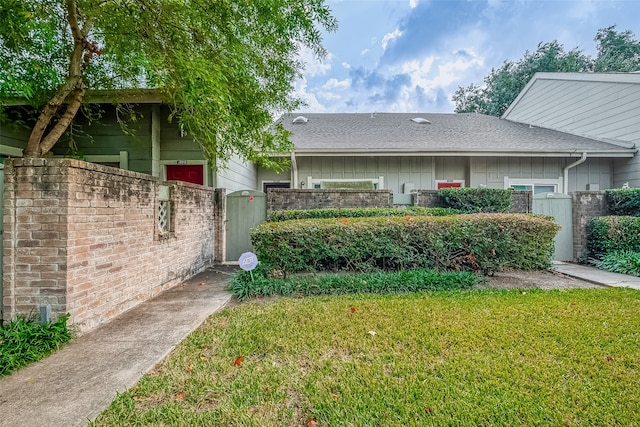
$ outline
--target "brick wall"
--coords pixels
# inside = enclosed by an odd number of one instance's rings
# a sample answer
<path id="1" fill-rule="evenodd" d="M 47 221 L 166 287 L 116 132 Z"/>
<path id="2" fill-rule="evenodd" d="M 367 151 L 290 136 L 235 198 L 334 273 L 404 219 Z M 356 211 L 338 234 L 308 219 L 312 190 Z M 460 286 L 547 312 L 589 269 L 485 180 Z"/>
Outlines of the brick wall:
<path id="1" fill-rule="evenodd" d="M 216 194 L 213 189 L 181 182 L 168 182 L 173 215 L 173 230 L 161 236 L 158 229 L 159 180 L 151 176 L 69 159 L 13 159 L 5 162 L 4 251 L 4 319 L 27 313 L 43 304 L 51 304 L 54 315 L 70 313 L 70 323 L 86 331 L 196 274 L 214 261 L 216 228 L 224 214 L 215 203 Z"/>
<path id="2" fill-rule="evenodd" d="M 588 255 L 587 238 L 587 228 L 588 224 L 592 218 L 599 216 L 609 215 L 607 204 L 606 195 L 604 191 L 579 191 L 571 193 L 573 205 L 573 238 L 574 260 L 580 260 Z"/>
<path id="3" fill-rule="evenodd" d="M 512 191 L 512 204 L 511 213 L 530 213 L 532 210 L 532 193 L 529 191 Z M 422 207 L 444 207 L 438 196 L 438 190 L 415 190 L 415 205 Z"/>
<path id="4" fill-rule="evenodd" d="M 393 196 L 391 190 L 368 190 L 334 189 L 269 189 L 267 195 L 267 211 L 294 209 L 337 208 L 384 208 L 393 206 Z"/>

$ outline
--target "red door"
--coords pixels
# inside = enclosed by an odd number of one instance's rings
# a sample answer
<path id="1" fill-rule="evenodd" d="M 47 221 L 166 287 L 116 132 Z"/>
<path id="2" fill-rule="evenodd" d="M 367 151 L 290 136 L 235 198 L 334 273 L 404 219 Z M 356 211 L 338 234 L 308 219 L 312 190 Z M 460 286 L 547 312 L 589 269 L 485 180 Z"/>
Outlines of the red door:
<path id="1" fill-rule="evenodd" d="M 203 185 L 204 183 L 203 165 L 167 165 L 166 168 L 167 180 L 172 180 L 188 182 Z"/>
<path id="2" fill-rule="evenodd" d="M 437 184 L 437 189 L 446 188 L 459 188 L 461 187 L 461 183 L 449 182 L 441 182 Z"/>

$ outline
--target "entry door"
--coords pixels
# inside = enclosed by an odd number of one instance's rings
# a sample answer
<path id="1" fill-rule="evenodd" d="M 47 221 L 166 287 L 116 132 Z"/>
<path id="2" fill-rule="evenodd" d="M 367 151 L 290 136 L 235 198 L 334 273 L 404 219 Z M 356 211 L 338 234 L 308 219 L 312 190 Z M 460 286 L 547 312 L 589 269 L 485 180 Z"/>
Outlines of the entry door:
<path id="1" fill-rule="evenodd" d="M 204 183 L 204 169 L 203 165 L 166 165 L 166 172 L 167 180 L 171 180 L 180 181 L 203 185 Z"/>

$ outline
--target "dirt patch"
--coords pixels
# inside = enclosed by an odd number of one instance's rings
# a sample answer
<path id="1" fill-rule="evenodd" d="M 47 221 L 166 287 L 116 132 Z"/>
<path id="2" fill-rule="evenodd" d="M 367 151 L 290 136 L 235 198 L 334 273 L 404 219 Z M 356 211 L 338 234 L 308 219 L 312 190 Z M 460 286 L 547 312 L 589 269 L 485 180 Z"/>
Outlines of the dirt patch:
<path id="1" fill-rule="evenodd" d="M 499 289 L 522 288 L 556 289 L 577 288 L 601 288 L 602 286 L 583 280 L 579 279 L 551 270 L 540 270 L 530 271 L 516 270 L 496 273 L 493 277 L 487 277 L 485 282 L 475 286 L 474 289 Z"/>

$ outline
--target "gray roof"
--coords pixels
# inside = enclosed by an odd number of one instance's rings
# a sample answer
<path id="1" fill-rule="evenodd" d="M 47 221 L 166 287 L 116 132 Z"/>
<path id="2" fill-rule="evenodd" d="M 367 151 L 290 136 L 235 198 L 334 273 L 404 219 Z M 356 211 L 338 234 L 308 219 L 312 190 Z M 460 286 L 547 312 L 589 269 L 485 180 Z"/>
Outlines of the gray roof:
<path id="1" fill-rule="evenodd" d="M 292 133 L 292 141 L 295 145 L 297 154 L 347 153 L 412 154 L 424 155 L 435 154 L 445 155 L 459 153 L 482 155 L 565 155 L 586 152 L 592 155 L 619 157 L 631 157 L 635 150 L 591 139 L 547 129 L 532 127 L 491 116 L 474 113 L 454 114 L 419 113 L 335 113 L 292 113 L 283 116 L 277 121 Z M 307 117 L 308 122 L 294 124 L 293 119 L 299 116 Z M 429 120 L 428 124 L 415 123 L 412 119 L 419 117 Z"/>

